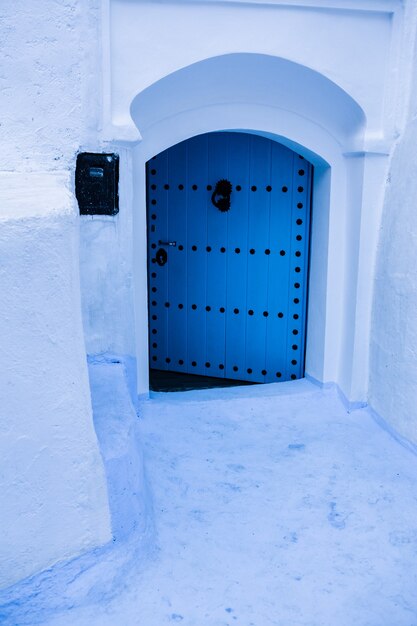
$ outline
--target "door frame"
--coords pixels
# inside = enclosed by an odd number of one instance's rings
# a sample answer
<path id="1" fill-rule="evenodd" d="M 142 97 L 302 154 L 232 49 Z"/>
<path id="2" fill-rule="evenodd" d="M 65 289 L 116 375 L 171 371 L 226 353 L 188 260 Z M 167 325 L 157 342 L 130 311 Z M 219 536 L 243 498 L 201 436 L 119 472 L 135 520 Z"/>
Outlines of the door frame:
<path id="1" fill-rule="evenodd" d="M 328 268 L 328 256 L 321 253 L 328 245 L 330 222 L 331 178 L 329 165 L 322 159 L 302 146 L 282 137 L 249 128 L 208 128 L 198 134 L 214 130 L 235 131 L 253 133 L 279 142 L 305 157 L 314 167 L 313 187 L 311 200 L 310 255 L 307 289 L 308 296 L 305 353 L 305 376 L 323 383 L 333 380 L 332 371 L 336 357 L 335 350 L 326 350 L 326 333 L 330 332 L 326 322 Z M 149 394 L 149 356 L 148 335 L 149 319 L 148 315 L 147 260 L 146 164 L 151 157 L 174 145 L 196 135 L 187 133 L 185 137 L 176 135 L 175 141 L 170 141 L 166 134 L 164 142 L 153 140 L 143 141 L 134 148 L 134 205 L 143 206 L 144 210 L 134 212 L 133 220 L 134 238 L 134 270 L 143 278 L 135 281 L 135 295 L 136 335 L 138 366 L 138 395 Z M 344 184 L 343 172 L 339 170 L 336 163 L 332 173 L 333 180 L 338 179 Z M 316 215 L 315 206 L 320 206 L 320 213 Z"/>

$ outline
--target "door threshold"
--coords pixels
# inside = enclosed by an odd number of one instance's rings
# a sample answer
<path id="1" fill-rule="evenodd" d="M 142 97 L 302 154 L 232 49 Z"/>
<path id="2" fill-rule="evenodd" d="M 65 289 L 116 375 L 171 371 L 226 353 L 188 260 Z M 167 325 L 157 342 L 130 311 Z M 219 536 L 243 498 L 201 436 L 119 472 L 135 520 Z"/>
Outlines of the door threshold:
<path id="1" fill-rule="evenodd" d="M 156 392 L 179 392 L 206 389 L 235 387 L 238 386 L 250 386 L 258 384 L 253 382 L 214 377 L 162 370 L 151 369 L 149 376 L 150 390 Z"/>

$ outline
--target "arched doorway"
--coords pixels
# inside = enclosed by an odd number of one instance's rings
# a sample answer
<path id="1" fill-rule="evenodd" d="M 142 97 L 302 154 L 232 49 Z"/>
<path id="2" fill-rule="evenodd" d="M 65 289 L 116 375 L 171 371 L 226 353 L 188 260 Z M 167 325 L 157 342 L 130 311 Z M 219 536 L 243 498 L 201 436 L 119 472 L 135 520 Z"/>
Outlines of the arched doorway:
<path id="1" fill-rule="evenodd" d="M 150 370 L 164 371 L 249 382 L 273 382 L 293 380 L 304 376 L 304 364 L 307 300 L 311 195 L 313 168 L 303 156 L 271 139 L 243 132 L 214 132 L 196 136 L 171 147 L 155 156 L 147 163 L 149 338 Z"/>
<path id="2" fill-rule="evenodd" d="M 171 146 L 201 134 L 222 131 L 246 132 L 277 141 L 302 156 L 314 166 L 313 194 L 315 207 L 311 228 L 311 242 L 305 376 L 322 384 L 336 382 L 350 407 L 360 405 L 366 394 L 368 363 L 368 336 L 370 320 L 372 260 L 375 248 L 375 210 L 363 211 L 364 179 L 369 181 L 370 171 L 365 174 L 365 160 L 376 176 L 366 191 L 367 199 L 384 172 L 384 161 L 372 159 L 368 163 L 363 147 L 366 120 L 363 110 L 351 96 L 324 75 L 286 59 L 257 54 L 238 53 L 204 59 L 166 75 L 137 94 L 130 103 L 130 114 L 137 131 L 133 159 L 133 267 L 138 394 L 148 395 L 149 386 L 148 349 L 148 312 L 147 281 L 143 279 L 147 256 L 146 199 L 146 162 Z"/>

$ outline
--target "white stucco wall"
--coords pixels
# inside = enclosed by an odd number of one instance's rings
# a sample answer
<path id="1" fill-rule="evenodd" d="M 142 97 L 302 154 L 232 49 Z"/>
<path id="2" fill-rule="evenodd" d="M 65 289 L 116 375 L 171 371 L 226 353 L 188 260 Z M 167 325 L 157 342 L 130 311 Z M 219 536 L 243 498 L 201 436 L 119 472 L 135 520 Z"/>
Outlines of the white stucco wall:
<path id="1" fill-rule="evenodd" d="M 2 59 L 1 70 L 2 88 L 0 102 L 0 114 L 3 148 L 0 155 L 0 171 L 36 171 L 67 170 L 81 144 L 97 134 L 97 114 L 100 104 L 97 88 L 100 78 L 97 72 L 97 60 L 100 56 L 99 42 L 100 14 L 100 4 L 98 0 L 55 2 L 51 0 L 43 0 L 35 3 L 24 0 L 3 0 L 0 4 L 0 19 L 1 29 L 0 48 Z"/>
<path id="2" fill-rule="evenodd" d="M 378 249 L 378 256 L 375 274 L 375 286 L 372 321 L 369 400 L 371 405 L 383 419 L 400 434 L 412 442 L 417 444 L 417 219 L 416 214 L 417 198 L 416 153 L 417 137 L 417 82 L 416 78 L 417 60 L 416 54 L 411 78 L 412 93 L 407 124 L 394 149 L 388 175 Z"/>
<path id="3" fill-rule="evenodd" d="M 1 84 L 0 115 L 2 146 L 0 158 L 0 361 L 0 482 L 1 502 L 0 529 L 0 586 L 4 587 L 54 563 L 110 540 L 110 524 L 105 476 L 93 426 L 81 315 L 79 276 L 79 238 L 77 209 L 72 192 L 72 175 L 76 150 L 97 130 L 97 102 L 88 94 L 95 89 L 91 82 L 90 63 L 94 62 L 98 28 L 97 9 L 93 2 L 43 0 L 37 4 L 21 0 L 4 0 L 0 6 Z"/>
<path id="4" fill-rule="evenodd" d="M 188 65 L 215 56 L 234 53 L 252 53 L 270 55 L 289 60 L 321 73 L 348 93 L 364 110 L 368 120 L 367 133 L 368 144 L 376 145 L 384 141 L 385 131 L 391 131 L 395 123 L 392 114 L 397 102 L 397 81 L 392 81 L 392 71 L 397 71 L 402 29 L 402 3 L 398 0 L 273 0 L 224 0 L 214 3 L 201 0 L 164 0 L 157 2 L 146 0 L 105 0 L 103 48 L 107 63 L 104 67 L 104 123 L 109 133 L 122 133 L 134 128 L 129 112 L 129 106 L 136 94 L 160 79 Z M 276 74 L 270 74 L 270 85 L 273 90 L 282 78 Z M 220 102 L 223 96 L 219 90 L 211 94 Z M 390 79 L 390 90 L 386 89 Z"/>
<path id="5" fill-rule="evenodd" d="M 321 382 L 336 382 L 349 401 L 367 401 L 401 433 L 417 442 L 415 395 L 417 331 L 413 321 L 416 304 L 414 202 L 417 192 L 413 168 L 417 98 L 413 98 L 405 131 L 417 8 L 413 1 L 387 0 L 160 0 L 40 0 L 3 0 L 0 7 L 2 68 L 1 73 L 0 123 L 2 132 L 0 226 L 1 332 L 1 391 L 0 487 L 10 505 L 0 521 L 3 553 L 0 582 L 3 586 L 61 559 L 108 540 L 110 531 L 105 482 L 92 421 L 84 354 L 113 353 L 139 359 L 138 390 L 147 391 L 147 311 L 144 164 L 148 157 L 191 135 L 221 129 L 247 130 L 268 134 L 295 146 L 316 164 L 316 206 L 312 264 L 323 269 L 312 274 L 311 285 L 322 293 L 322 300 L 311 299 L 308 372 Z M 76 151 L 117 151 L 120 155 L 120 213 L 113 217 L 78 217 L 72 195 Z M 213 63 L 213 72 L 199 73 L 170 89 L 177 72 L 199 62 L 228 55 L 233 64 Z M 254 60 L 239 68 L 233 55 L 251 55 Z M 377 238 L 380 233 L 375 283 L 373 276 Z M 78 254 L 80 259 L 82 307 L 79 294 Z M 387 167 L 392 154 L 391 169 L 385 195 Z M 268 59 L 258 72 L 256 58 Z M 346 95 L 334 99 L 329 93 Z"/>
<path id="6" fill-rule="evenodd" d="M 80 263 L 83 318 L 87 353 L 91 355 L 106 353 L 112 353 L 133 358 L 135 354 L 135 329 L 133 299 L 132 254 L 133 241 L 132 230 L 132 170 L 130 150 L 113 144 L 111 149 L 120 155 L 119 212 L 116 216 L 80 216 Z"/>

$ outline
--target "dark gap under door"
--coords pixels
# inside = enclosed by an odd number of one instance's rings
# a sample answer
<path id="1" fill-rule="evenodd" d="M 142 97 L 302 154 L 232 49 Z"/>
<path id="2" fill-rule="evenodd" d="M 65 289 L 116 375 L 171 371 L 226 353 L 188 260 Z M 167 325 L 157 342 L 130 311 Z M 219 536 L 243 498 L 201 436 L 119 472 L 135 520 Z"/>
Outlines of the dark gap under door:
<path id="1" fill-rule="evenodd" d="M 163 370 L 150 369 L 150 390 L 158 392 L 162 392 L 185 391 L 202 389 L 221 388 L 236 386 L 244 386 L 258 384 L 250 382 L 204 376 L 200 375 L 196 375 L 180 372 L 174 372 Z"/>

